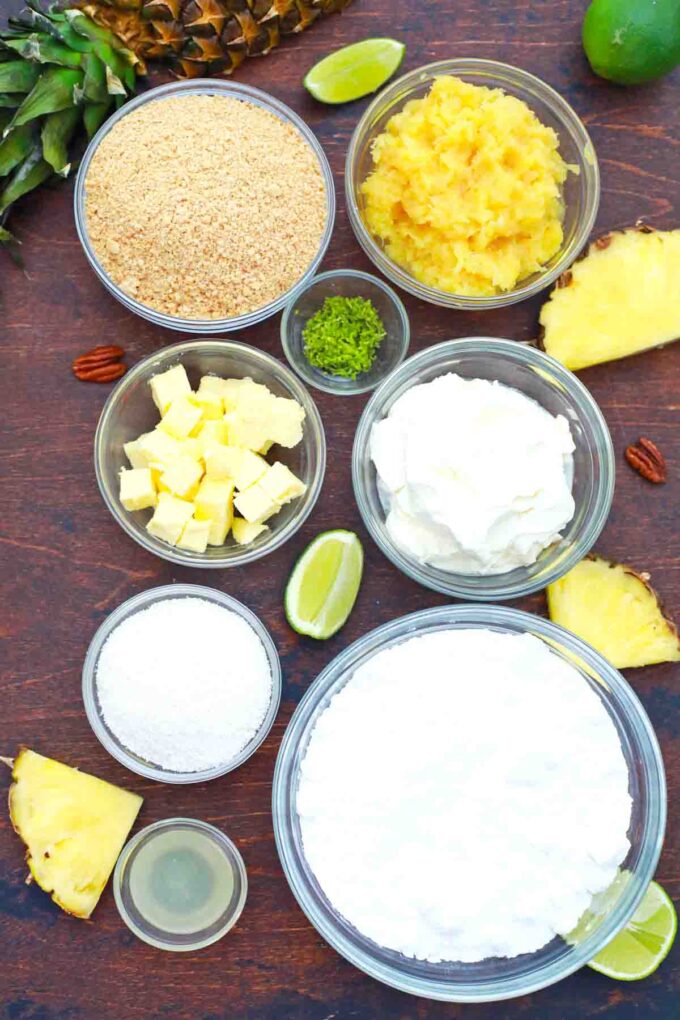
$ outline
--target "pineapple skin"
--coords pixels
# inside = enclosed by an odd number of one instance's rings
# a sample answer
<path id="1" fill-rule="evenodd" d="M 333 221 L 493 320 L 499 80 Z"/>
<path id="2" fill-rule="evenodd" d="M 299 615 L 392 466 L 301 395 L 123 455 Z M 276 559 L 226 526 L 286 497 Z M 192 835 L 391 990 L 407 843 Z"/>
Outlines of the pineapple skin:
<path id="1" fill-rule="evenodd" d="M 659 597 L 649 583 L 649 575 L 638 573 L 630 566 L 613 562 L 597 556 L 588 556 L 565 575 L 546 589 L 550 619 L 589 643 L 617 668 L 630 668 L 666 662 L 680 661 L 680 641 L 675 623 L 665 616 Z"/>
<path id="2" fill-rule="evenodd" d="M 230 73 L 248 57 L 267 54 L 279 44 L 281 36 L 303 31 L 319 17 L 344 10 L 353 0 L 74 0 L 73 6 L 77 6 L 97 23 L 114 31 L 141 60 L 168 60 L 180 77 L 195 77 Z"/>
<path id="3" fill-rule="evenodd" d="M 13 763 L 12 774 L 13 782 L 9 792 L 9 812 L 13 827 L 26 846 L 26 861 L 32 878 L 66 912 L 76 917 L 86 919 L 90 917 L 109 878 L 142 804 L 141 797 L 26 748 L 22 748 Z"/>
<path id="4" fill-rule="evenodd" d="M 658 231 L 639 222 L 635 227 L 607 234 L 592 243 L 585 254 L 559 280 L 540 313 L 540 341 L 545 351 L 574 371 L 596 364 L 629 356 L 680 338 L 680 230 Z"/>

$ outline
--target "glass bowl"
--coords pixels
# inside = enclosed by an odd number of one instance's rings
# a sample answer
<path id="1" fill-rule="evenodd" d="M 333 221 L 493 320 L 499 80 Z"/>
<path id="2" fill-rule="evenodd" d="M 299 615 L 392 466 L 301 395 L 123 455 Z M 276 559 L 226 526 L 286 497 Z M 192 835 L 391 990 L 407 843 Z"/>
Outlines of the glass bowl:
<path id="1" fill-rule="evenodd" d="M 246 902 L 248 886 L 246 869 L 242 857 L 235 845 L 222 831 L 211 825 L 194 819 L 180 817 L 162 820 L 146 827 L 138 833 L 125 845 L 117 862 L 113 878 L 113 892 L 118 911 L 125 924 L 141 940 L 157 948 L 169 951 L 192 951 L 207 947 L 222 938 L 238 921 Z M 222 866 L 229 871 L 233 882 L 232 893 L 220 917 L 212 923 L 198 930 L 185 933 L 160 928 L 147 918 L 135 902 L 131 874 L 139 854 L 157 838 L 169 832 L 193 832 L 208 840 Z"/>
<path id="2" fill-rule="evenodd" d="M 281 337 L 283 349 L 290 364 L 305 381 L 316 388 L 337 395 L 356 395 L 373 389 L 402 362 L 408 350 L 410 331 L 408 316 L 402 302 L 393 290 L 378 278 L 363 272 L 351 270 L 334 270 L 317 276 L 296 291 L 284 312 L 281 323 Z M 377 310 L 387 332 L 378 349 L 375 360 L 370 370 L 361 374 L 354 380 L 327 373 L 311 365 L 305 356 L 303 332 L 309 318 L 321 308 L 326 296 L 361 297 L 369 299 Z"/>
<path id="3" fill-rule="evenodd" d="M 316 406 L 308 392 L 286 365 L 266 353 L 236 341 L 218 340 L 192 340 L 162 349 L 135 365 L 113 389 L 102 411 L 95 435 L 94 450 L 96 478 L 105 503 L 124 531 L 146 550 L 166 560 L 186 566 L 212 568 L 243 566 L 279 548 L 298 530 L 312 511 L 321 489 L 325 470 L 326 449 L 323 425 Z M 275 446 L 276 457 L 286 464 L 308 486 L 304 496 L 287 504 L 270 521 L 270 530 L 261 534 L 249 545 L 226 544 L 218 547 L 208 547 L 203 554 L 175 548 L 146 531 L 151 510 L 127 512 L 119 501 L 119 474 L 122 467 L 129 467 L 122 445 L 156 426 L 159 417 L 148 384 L 152 376 L 178 364 L 183 364 L 193 386 L 197 385 L 201 376 L 210 373 L 225 377 L 250 377 L 256 382 L 266 384 L 275 395 L 296 399 L 306 411 L 302 441 L 293 450 Z"/>
<path id="4" fill-rule="evenodd" d="M 89 144 L 81 162 L 76 180 L 74 198 L 74 211 L 77 233 L 88 261 L 101 282 L 120 303 L 143 318 L 163 327 L 188 333 L 213 335 L 249 327 L 271 316 L 284 307 L 294 290 L 313 276 L 325 253 L 331 238 L 334 224 L 336 203 L 332 173 L 323 149 L 311 130 L 295 112 L 282 102 L 263 91 L 248 85 L 214 78 L 178 81 L 148 90 L 130 101 L 105 121 Z M 125 292 L 110 278 L 98 258 L 89 239 L 85 206 L 87 171 L 97 149 L 103 139 L 119 120 L 145 104 L 180 95 L 199 95 L 220 95 L 254 104 L 268 111 L 293 128 L 301 135 L 316 155 L 324 182 L 326 205 L 326 219 L 325 228 L 316 254 L 304 274 L 276 299 L 255 310 L 225 319 L 186 319 L 164 313 L 141 303 Z"/>
<path id="5" fill-rule="evenodd" d="M 631 687 L 604 658 L 570 632 L 528 613 L 501 607 L 469 605 L 444 607 L 418 612 L 382 626 L 355 642 L 324 669 L 303 697 L 286 731 L 278 754 L 273 783 L 273 819 L 277 847 L 285 875 L 304 913 L 326 941 L 346 959 L 372 977 L 408 993 L 441 1000 L 461 1002 L 496 1001 L 530 993 L 567 977 L 594 957 L 630 919 L 653 876 L 663 840 L 666 815 L 666 790 L 662 759 L 652 726 Z M 581 921 L 571 944 L 557 937 L 538 952 L 507 959 L 492 958 L 476 963 L 426 963 L 390 951 L 365 938 L 336 911 L 325 896 L 305 860 L 295 802 L 301 766 L 312 731 L 320 715 L 359 666 L 378 652 L 416 635 L 451 629 L 483 628 L 516 634 L 530 633 L 549 644 L 552 651 L 578 669 L 584 681 L 597 694 L 616 726 L 629 772 L 629 789 L 633 801 L 628 836 L 632 846 L 622 866 L 631 873 L 627 881 L 617 880 L 598 900 L 586 925 Z"/>
<path id="6" fill-rule="evenodd" d="M 357 426 L 352 457 L 352 471 L 355 496 L 364 524 L 385 555 L 408 576 L 431 589 L 462 599 L 491 601 L 521 597 L 545 587 L 571 569 L 593 546 L 608 517 L 614 493 L 615 463 L 610 433 L 600 410 L 583 383 L 555 359 L 527 345 L 508 340 L 482 337 L 446 341 L 412 356 L 378 388 L 369 401 Z M 396 545 L 387 529 L 374 466 L 368 453 L 372 425 L 385 417 L 396 400 L 413 385 L 428 382 L 450 371 L 463 377 L 495 380 L 521 391 L 554 415 L 561 414 L 568 420 L 575 443 L 573 493 L 576 506 L 572 519 L 562 530 L 562 538 L 542 552 L 534 564 L 497 575 L 470 575 L 453 573 L 417 562 Z"/>
<path id="7" fill-rule="evenodd" d="M 582 122 L 566 101 L 548 85 L 524 70 L 491 60 L 471 58 L 459 58 L 436 62 L 414 70 L 391 83 L 368 107 L 359 121 L 349 145 L 345 168 L 345 187 L 348 215 L 359 244 L 378 269 L 393 282 L 418 298 L 440 306 L 470 310 L 481 310 L 501 307 L 524 300 L 551 284 L 575 259 L 586 242 L 595 221 L 600 197 L 599 170 L 594 148 Z M 387 255 L 380 241 L 368 231 L 363 218 L 364 201 L 359 188 L 373 168 L 371 149 L 375 138 L 383 131 L 388 120 L 410 100 L 423 97 L 429 90 L 434 78 L 451 74 L 471 84 L 501 89 L 527 103 L 543 124 L 554 129 L 558 136 L 562 160 L 579 168 L 579 174 L 570 173 L 563 187 L 564 213 L 564 238 L 561 248 L 540 271 L 522 280 L 511 290 L 496 295 L 477 297 L 456 295 L 421 283 Z"/>
<path id="8" fill-rule="evenodd" d="M 282 678 L 278 654 L 271 636 L 258 617 L 243 604 L 227 594 L 204 586 L 188 584 L 171 584 L 147 590 L 125 601 L 104 620 L 92 638 L 83 666 L 82 675 L 82 693 L 86 715 L 94 734 L 107 751 L 124 766 L 136 774 L 155 781 L 181 785 L 202 782 L 219 777 L 239 767 L 257 750 L 267 736 L 277 715 L 281 700 Z M 215 767 L 192 772 L 178 772 L 166 769 L 144 759 L 123 745 L 104 720 L 97 695 L 96 672 L 99 656 L 108 637 L 122 622 L 134 614 L 164 600 L 184 597 L 200 598 L 236 613 L 251 627 L 264 646 L 271 670 L 272 691 L 270 704 L 258 731 L 236 757 Z"/>

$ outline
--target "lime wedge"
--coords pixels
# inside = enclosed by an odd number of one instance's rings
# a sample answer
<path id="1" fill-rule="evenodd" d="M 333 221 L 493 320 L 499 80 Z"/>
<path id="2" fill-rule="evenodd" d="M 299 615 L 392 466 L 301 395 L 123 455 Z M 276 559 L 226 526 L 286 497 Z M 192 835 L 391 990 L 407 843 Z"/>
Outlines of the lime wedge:
<path id="1" fill-rule="evenodd" d="M 591 968 L 611 978 L 628 981 L 640 980 L 654 972 L 670 951 L 677 931 L 677 916 L 673 903 L 661 886 L 651 882 L 639 906 L 627 926 L 588 964 Z"/>
<path id="2" fill-rule="evenodd" d="M 334 51 L 313 66 L 303 80 L 303 84 L 315 99 L 328 104 L 338 104 L 355 100 L 376 91 L 394 74 L 402 62 L 406 47 L 403 43 L 391 38 L 369 38 Z"/>
<path id="3" fill-rule="evenodd" d="M 344 530 L 332 530 L 320 534 L 308 545 L 293 569 L 285 591 L 285 609 L 288 622 L 296 632 L 321 640 L 329 638 L 341 628 L 346 621 L 354 605 L 361 581 L 363 566 L 363 551 L 359 538 L 355 533 Z"/>

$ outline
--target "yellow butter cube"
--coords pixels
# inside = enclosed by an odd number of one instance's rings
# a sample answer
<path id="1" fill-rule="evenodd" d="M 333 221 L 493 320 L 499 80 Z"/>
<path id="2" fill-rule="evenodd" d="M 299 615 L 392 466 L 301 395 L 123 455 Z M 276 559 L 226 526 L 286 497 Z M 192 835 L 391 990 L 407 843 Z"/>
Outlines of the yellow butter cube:
<path id="1" fill-rule="evenodd" d="M 209 478 L 234 480 L 244 453 L 246 452 L 237 447 L 227 446 L 215 443 L 206 449 L 205 457 L 206 473 Z"/>
<path id="2" fill-rule="evenodd" d="M 222 420 L 224 412 L 224 405 L 220 393 L 202 392 L 200 390 L 190 398 L 192 402 L 201 412 L 201 421 L 214 420 Z"/>
<path id="3" fill-rule="evenodd" d="M 231 511 L 234 491 L 234 483 L 228 480 L 216 479 L 205 477 L 201 482 L 197 493 L 194 499 L 197 517 L 201 519 L 218 519 L 223 513 Z"/>
<path id="4" fill-rule="evenodd" d="M 168 465 L 160 477 L 160 488 L 168 491 L 181 498 L 191 500 L 198 490 L 199 483 L 203 475 L 203 467 L 198 461 L 186 456 L 182 456 Z"/>
<path id="5" fill-rule="evenodd" d="M 262 456 L 266 456 L 266 455 L 274 444 L 272 440 L 267 440 L 263 447 L 256 451 L 258 453 Z"/>
<path id="6" fill-rule="evenodd" d="M 181 450 L 181 456 L 186 456 L 198 461 L 202 460 L 203 454 L 202 445 L 199 438 L 190 436 L 180 442 Z"/>
<path id="7" fill-rule="evenodd" d="M 224 544 L 229 533 L 233 519 L 233 515 L 229 513 L 225 513 L 220 516 L 207 521 L 209 526 L 208 539 L 208 544 L 212 546 L 220 546 Z"/>
<path id="8" fill-rule="evenodd" d="M 211 394 L 222 398 L 224 380 L 218 376 L 212 375 L 205 375 L 200 380 L 197 394 Z"/>
<path id="9" fill-rule="evenodd" d="M 140 440 L 143 436 L 135 440 L 130 441 L 124 444 L 123 448 L 126 456 L 132 468 L 144 468 L 149 466 L 146 457 L 140 448 Z"/>
<path id="10" fill-rule="evenodd" d="M 185 525 L 176 546 L 180 548 L 199 553 L 204 553 L 207 547 L 209 539 L 211 527 L 211 522 L 207 520 L 200 521 L 192 517 Z"/>
<path id="11" fill-rule="evenodd" d="M 286 398 L 276 397 L 270 410 L 268 421 L 268 434 L 267 438 L 280 445 L 289 448 L 296 446 L 301 440 L 303 434 L 302 425 L 305 415 L 303 407 L 295 400 Z"/>
<path id="12" fill-rule="evenodd" d="M 120 475 L 120 500 L 127 511 L 135 511 L 157 506 L 157 495 L 152 476 L 151 470 L 147 468 L 134 468 L 129 470 L 122 469 Z"/>
<path id="13" fill-rule="evenodd" d="M 306 490 L 306 485 L 285 465 L 280 462 L 276 462 L 268 467 L 264 475 L 259 479 L 259 483 L 266 492 L 279 504 L 284 504 L 303 495 Z"/>
<path id="14" fill-rule="evenodd" d="M 145 458 L 149 467 L 162 469 L 181 455 L 181 446 L 178 440 L 158 428 L 153 431 L 142 436 L 137 440 L 139 454 Z"/>
<path id="15" fill-rule="evenodd" d="M 240 491 L 248 488 L 264 476 L 268 469 L 268 465 L 264 458 L 249 450 L 243 450 L 237 472 L 234 476 L 235 487 Z"/>
<path id="16" fill-rule="evenodd" d="M 262 487 L 258 482 L 241 492 L 234 498 L 234 505 L 236 509 L 249 523 L 258 524 L 264 523 L 268 519 L 279 511 L 280 507 Z"/>
<path id="17" fill-rule="evenodd" d="M 204 455 L 210 447 L 219 444 L 227 445 L 229 441 L 228 424 L 223 420 L 221 421 L 207 421 L 202 426 L 197 437 Z"/>
<path id="18" fill-rule="evenodd" d="M 267 418 L 259 415 L 256 410 L 244 409 L 240 407 L 234 411 L 226 414 L 224 420 L 227 425 L 230 445 L 239 446 L 254 451 L 262 448 L 269 438 L 269 424 Z"/>
<path id="19" fill-rule="evenodd" d="M 251 523 L 242 518 L 234 518 L 232 526 L 232 534 L 236 543 L 240 545 L 245 545 L 250 543 L 262 533 L 269 530 L 268 526 L 264 524 Z"/>
<path id="20" fill-rule="evenodd" d="M 158 502 L 154 514 L 147 524 L 147 529 L 149 533 L 172 545 L 176 545 L 188 520 L 193 516 L 194 509 L 193 504 L 168 493 L 162 492 L 158 496 Z"/>
<path id="21" fill-rule="evenodd" d="M 160 421 L 158 428 L 179 440 L 186 439 L 197 425 L 201 422 L 202 414 L 201 409 L 195 405 L 189 397 L 180 397 L 172 402 L 169 408 Z"/>
<path id="22" fill-rule="evenodd" d="M 165 415 L 172 402 L 181 397 L 188 397 L 192 391 L 186 372 L 183 365 L 177 365 L 165 372 L 153 376 L 150 382 L 152 397 L 161 415 Z"/>

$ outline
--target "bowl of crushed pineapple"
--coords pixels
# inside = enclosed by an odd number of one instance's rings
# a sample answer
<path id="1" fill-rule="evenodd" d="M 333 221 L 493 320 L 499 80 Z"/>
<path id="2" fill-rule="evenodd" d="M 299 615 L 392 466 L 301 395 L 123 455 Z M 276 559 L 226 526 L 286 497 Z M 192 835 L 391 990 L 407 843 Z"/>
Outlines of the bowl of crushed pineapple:
<path id="1" fill-rule="evenodd" d="M 365 110 L 350 142 L 345 165 L 345 188 L 348 213 L 357 241 L 379 270 L 395 284 L 418 298 L 439 306 L 478 311 L 517 303 L 550 285 L 579 255 L 595 222 L 600 196 L 599 170 L 593 145 L 581 120 L 564 98 L 542 81 L 524 70 L 490 60 L 461 58 L 441 61 L 416 69 L 390 84 Z"/>
<path id="2" fill-rule="evenodd" d="M 96 478 L 105 504 L 125 532 L 147 551 L 172 562 L 187 566 L 217 568 L 246 565 L 279 548 L 299 529 L 311 512 L 321 490 L 325 469 L 326 447 L 322 421 L 313 399 L 288 367 L 271 356 L 245 344 L 223 340 L 193 340 L 160 350 L 134 366 L 115 387 L 103 409 L 95 436 L 94 453 Z"/>

